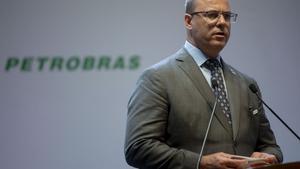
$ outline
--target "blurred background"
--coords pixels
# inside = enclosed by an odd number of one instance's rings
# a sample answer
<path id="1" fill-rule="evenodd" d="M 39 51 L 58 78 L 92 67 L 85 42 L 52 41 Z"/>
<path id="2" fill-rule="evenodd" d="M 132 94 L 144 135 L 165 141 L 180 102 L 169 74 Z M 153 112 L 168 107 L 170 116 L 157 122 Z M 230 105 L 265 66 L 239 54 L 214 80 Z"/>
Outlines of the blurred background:
<path id="1" fill-rule="evenodd" d="M 132 168 L 126 164 L 123 153 L 127 108 L 127 103 L 138 77 L 145 68 L 172 54 L 182 47 L 185 41 L 185 31 L 183 23 L 184 9 L 184 0 L 179 1 L 167 0 L 162 1 L 156 0 L 147 1 L 135 0 L 84 0 L 0 0 L 0 161 L 0 169 L 120 169 Z M 299 134 L 300 129 L 299 119 L 300 71 L 299 63 L 300 21 L 297 12 L 300 6 L 300 0 L 253 0 L 249 1 L 231 0 L 232 11 L 239 13 L 238 22 L 232 25 L 231 40 L 221 54 L 225 61 L 258 81 L 265 101 Z M 266 109 L 271 125 L 284 154 L 284 162 L 299 161 L 300 142 Z"/>

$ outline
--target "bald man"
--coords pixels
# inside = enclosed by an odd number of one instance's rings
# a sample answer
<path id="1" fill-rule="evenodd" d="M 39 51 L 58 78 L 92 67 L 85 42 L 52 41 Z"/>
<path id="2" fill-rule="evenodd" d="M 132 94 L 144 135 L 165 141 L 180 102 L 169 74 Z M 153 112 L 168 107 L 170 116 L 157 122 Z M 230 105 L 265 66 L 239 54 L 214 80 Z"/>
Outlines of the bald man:
<path id="1" fill-rule="evenodd" d="M 187 39 L 183 47 L 179 51 L 147 69 L 143 72 L 131 97 L 128 104 L 128 113 L 125 146 L 125 154 L 128 164 L 134 167 L 142 169 L 194 169 L 198 167 L 202 169 L 244 168 L 248 165 L 246 160 L 233 158 L 235 154 L 239 155 L 264 159 L 267 163 L 277 163 L 283 160 L 282 153 L 276 141 L 261 103 L 257 98 L 247 87 L 251 84 L 257 85 L 256 81 L 225 63 L 219 52 L 224 48 L 230 36 L 231 23 L 236 20 L 237 14 L 231 12 L 230 5 L 227 0 L 186 0 L 186 13 L 184 17 Z M 217 104 L 216 109 L 201 161 L 199 163 L 199 156 L 215 100 Z M 212 87 L 212 78 L 218 83 L 217 87 Z"/>

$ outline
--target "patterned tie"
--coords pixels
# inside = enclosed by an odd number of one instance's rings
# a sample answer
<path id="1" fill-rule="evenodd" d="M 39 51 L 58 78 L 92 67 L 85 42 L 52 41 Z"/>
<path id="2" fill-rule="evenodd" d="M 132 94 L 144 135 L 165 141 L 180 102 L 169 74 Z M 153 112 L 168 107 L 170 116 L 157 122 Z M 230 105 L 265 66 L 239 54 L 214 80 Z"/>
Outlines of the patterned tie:
<path id="1" fill-rule="evenodd" d="M 224 80 L 221 71 L 221 66 L 218 60 L 216 59 L 208 59 L 205 63 L 206 68 L 208 68 L 211 72 L 211 80 L 215 79 L 217 81 L 218 85 L 216 91 L 214 88 L 213 91 L 214 93 L 220 106 L 222 111 L 226 117 L 229 124 L 232 125 L 231 115 L 230 111 L 230 107 L 228 99 L 226 95 L 226 93 L 224 85 Z"/>

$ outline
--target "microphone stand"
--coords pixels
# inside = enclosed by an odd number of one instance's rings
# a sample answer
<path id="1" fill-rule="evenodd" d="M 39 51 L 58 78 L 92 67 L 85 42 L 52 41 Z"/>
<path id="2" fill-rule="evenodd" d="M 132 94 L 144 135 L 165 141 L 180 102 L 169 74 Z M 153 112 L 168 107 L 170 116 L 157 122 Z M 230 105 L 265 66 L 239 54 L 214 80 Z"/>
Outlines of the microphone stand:
<path id="1" fill-rule="evenodd" d="M 217 103 L 217 98 L 216 98 L 210 118 L 206 131 L 204 139 L 202 145 L 199 157 L 197 163 L 197 169 L 199 169 L 199 168 L 203 154 L 203 152 L 206 142 L 208 134 L 210 130 L 213 117 L 214 116 Z M 214 79 L 212 79 L 212 87 L 216 90 L 217 90 L 218 84 L 216 80 Z"/>
<path id="2" fill-rule="evenodd" d="M 274 116 L 281 121 L 281 123 L 285 125 L 285 128 L 286 126 L 293 135 L 294 133 L 294 135 L 300 142 L 300 137 L 296 134 L 297 133 L 293 131 L 280 117 L 270 108 L 258 94 L 258 92 L 257 88 L 254 84 L 250 84 L 252 85 L 249 85 L 250 90 L 254 93 L 255 93 L 257 97 L 258 97 L 261 102 L 262 100 L 262 103 L 274 114 L 272 115 L 276 115 Z"/>

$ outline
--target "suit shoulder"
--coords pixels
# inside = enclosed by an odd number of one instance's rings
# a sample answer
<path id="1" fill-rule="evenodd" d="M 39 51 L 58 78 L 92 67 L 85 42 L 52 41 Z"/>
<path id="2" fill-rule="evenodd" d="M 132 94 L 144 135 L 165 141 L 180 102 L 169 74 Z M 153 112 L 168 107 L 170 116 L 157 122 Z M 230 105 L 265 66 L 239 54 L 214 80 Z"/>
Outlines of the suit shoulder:
<path id="1" fill-rule="evenodd" d="M 183 50 L 184 49 L 180 49 L 180 50 L 173 54 L 154 64 L 144 70 L 143 73 L 144 74 L 154 73 L 158 73 L 163 76 L 164 75 L 171 73 L 175 69 L 178 67 L 176 65 L 177 59 L 180 55 L 185 54 Z"/>

